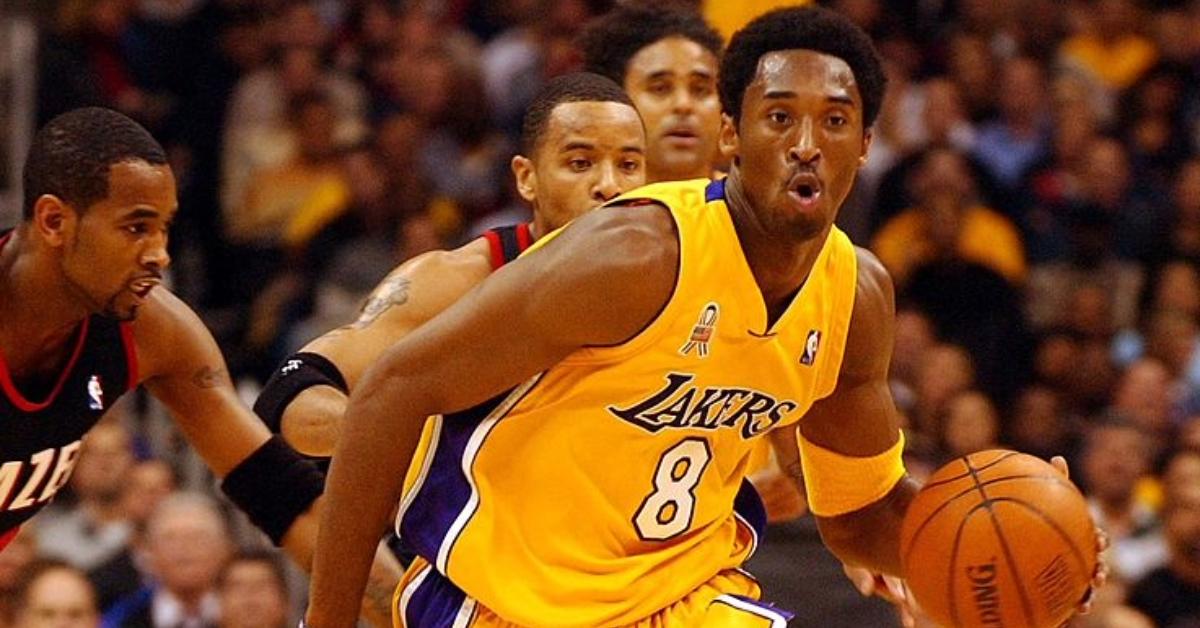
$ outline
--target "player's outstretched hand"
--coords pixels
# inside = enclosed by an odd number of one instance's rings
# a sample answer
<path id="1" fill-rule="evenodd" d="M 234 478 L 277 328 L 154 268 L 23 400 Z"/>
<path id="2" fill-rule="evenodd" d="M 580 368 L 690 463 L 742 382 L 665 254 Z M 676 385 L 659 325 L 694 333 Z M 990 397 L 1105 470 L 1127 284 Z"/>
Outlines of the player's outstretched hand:
<path id="1" fill-rule="evenodd" d="M 1097 590 L 1103 586 L 1107 579 L 1108 573 L 1108 567 L 1101 555 L 1109 546 L 1110 542 L 1107 534 L 1100 528 L 1096 526 L 1096 542 L 1097 562 L 1091 585 L 1076 609 L 1079 614 L 1087 614 L 1091 609 Z M 1070 478 L 1068 464 L 1063 456 L 1053 456 L 1050 462 L 1053 466 L 1068 479 Z"/>
<path id="2" fill-rule="evenodd" d="M 897 577 L 876 573 L 866 568 L 842 564 L 843 571 L 858 591 L 863 595 L 868 597 L 876 595 L 896 606 L 899 612 L 902 624 L 906 628 L 913 628 L 916 624 L 917 607 L 915 599 L 910 595 L 903 580 Z"/>

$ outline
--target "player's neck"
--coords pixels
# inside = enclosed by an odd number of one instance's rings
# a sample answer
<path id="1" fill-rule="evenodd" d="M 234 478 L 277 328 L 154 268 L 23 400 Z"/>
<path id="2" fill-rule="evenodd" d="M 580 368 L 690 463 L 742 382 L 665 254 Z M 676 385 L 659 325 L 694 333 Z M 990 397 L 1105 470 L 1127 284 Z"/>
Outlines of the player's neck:
<path id="1" fill-rule="evenodd" d="M 646 180 L 647 184 L 671 181 L 679 181 L 690 180 L 700 178 L 711 178 L 713 170 L 709 165 L 705 164 L 690 170 L 682 170 L 678 169 L 670 170 L 663 168 L 656 168 L 647 162 L 647 176 Z"/>
<path id="2" fill-rule="evenodd" d="M 5 321 L 0 334 L 0 344 L 4 349 L 10 368 L 14 368 L 30 355 L 45 351 L 49 352 L 67 342 L 77 326 L 88 314 L 87 309 L 71 294 L 61 273 L 49 259 L 42 259 L 34 244 L 19 228 L 0 252 L 0 320 Z"/>
<path id="3" fill-rule="evenodd" d="M 825 242 L 825 236 L 820 236 L 800 241 L 772 233 L 758 219 L 740 182 L 740 174 L 735 165 L 726 179 L 725 198 L 744 255 L 769 311 L 781 306 L 785 308 L 808 277 Z"/>

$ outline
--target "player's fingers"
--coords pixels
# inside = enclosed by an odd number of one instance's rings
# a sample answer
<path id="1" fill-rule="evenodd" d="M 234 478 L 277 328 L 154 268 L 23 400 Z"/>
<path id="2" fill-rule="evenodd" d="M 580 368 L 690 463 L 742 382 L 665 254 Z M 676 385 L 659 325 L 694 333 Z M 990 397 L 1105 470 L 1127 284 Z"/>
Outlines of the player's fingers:
<path id="1" fill-rule="evenodd" d="M 1105 561 L 1102 560 L 1098 562 L 1092 581 L 1091 586 L 1093 590 L 1098 589 L 1106 583 L 1109 573 L 1109 567 Z"/>
<path id="2" fill-rule="evenodd" d="M 1096 527 L 1097 547 L 1097 552 L 1105 552 L 1111 545 L 1111 540 L 1106 531 L 1099 527 Z"/>
<path id="3" fill-rule="evenodd" d="M 1066 459 L 1062 456 L 1053 456 L 1050 462 L 1059 472 L 1069 479 L 1069 468 Z"/>

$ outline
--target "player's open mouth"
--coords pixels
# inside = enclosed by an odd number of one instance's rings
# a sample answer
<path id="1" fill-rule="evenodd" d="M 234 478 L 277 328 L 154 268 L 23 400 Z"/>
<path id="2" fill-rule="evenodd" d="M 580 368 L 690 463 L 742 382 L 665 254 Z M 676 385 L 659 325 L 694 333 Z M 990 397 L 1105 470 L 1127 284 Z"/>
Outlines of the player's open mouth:
<path id="1" fill-rule="evenodd" d="M 152 290 L 161 283 L 161 280 L 156 278 L 146 278 L 133 281 L 130 285 L 130 290 L 140 299 L 145 299 Z"/>
<path id="2" fill-rule="evenodd" d="M 821 194 L 821 185 L 817 176 L 813 173 L 809 172 L 795 174 L 789 182 L 788 187 L 788 194 L 802 206 L 806 207 L 810 207 L 816 203 Z"/>

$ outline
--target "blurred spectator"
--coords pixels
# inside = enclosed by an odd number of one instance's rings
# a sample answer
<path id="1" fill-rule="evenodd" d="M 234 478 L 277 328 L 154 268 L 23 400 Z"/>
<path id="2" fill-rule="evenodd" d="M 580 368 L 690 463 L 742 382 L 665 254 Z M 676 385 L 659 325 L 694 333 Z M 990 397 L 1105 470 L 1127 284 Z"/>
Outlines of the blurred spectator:
<path id="1" fill-rule="evenodd" d="M 1173 191 L 1174 213 L 1169 245 L 1173 254 L 1189 260 L 1194 264 L 1200 264 L 1200 159 L 1192 159 L 1181 165 Z"/>
<path id="2" fill-rule="evenodd" d="M 890 366 L 890 377 L 889 381 L 893 397 L 900 411 L 906 415 L 910 414 L 916 401 L 916 389 L 922 365 L 927 358 L 928 351 L 935 345 L 936 341 L 933 327 L 927 316 L 915 308 L 907 306 L 897 306 L 894 350 Z"/>
<path id="3" fill-rule="evenodd" d="M 1012 224 L 994 210 L 978 204 L 975 184 L 963 155 L 950 148 L 939 148 L 928 152 L 913 178 L 912 184 L 916 206 L 902 213 L 884 225 L 873 241 L 872 248 L 890 272 L 898 285 L 903 286 L 914 271 L 922 265 L 947 258 L 977 262 L 1002 275 L 1015 285 L 1023 282 L 1026 270 L 1020 235 Z"/>
<path id="4" fill-rule="evenodd" d="M 1113 577 L 1128 582 L 1135 581 L 1166 562 L 1166 548 L 1159 531 L 1159 521 L 1153 510 L 1135 498 L 1137 483 L 1151 470 L 1152 446 L 1143 431 L 1133 424 L 1114 419 L 1090 426 L 1085 433 L 1079 469 L 1094 521 L 1108 534 L 1111 543 L 1106 559 Z"/>
<path id="5" fill-rule="evenodd" d="M 221 608 L 221 618 L 218 628 L 285 628 L 288 624 L 288 614 L 291 605 L 284 568 L 277 553 L 264 551 L 244 551 L 236 554 L 226 563 L 217 579 L 217 586 Z"/>
<path id="6" fill-rule="evenodd" d="M 1066 455 L 1070 457 L 1074 444 L 1070 441 L 1071 421 L 1066 412 L 1059 394 L 1056 390 L 1045 385 L 1037 384 L 1025 388 L 1018 395 L 1011 417 L 1007 423 L 1005 441 L 1017 450 L 1047 459 L 1055 455 Z"/>
<path id="7" fill-rule="evenodd" d="M 547 79 L 572 70 L 578 62 L 578 54 L 569 44 L 592 15 L 587 4 L 581 0 L 506 0 L 502 4 L 509 9 L 513 25 L 486 45 L 480 57 L 484 93 L 494 109 L 494 122 L 513 142 L 519 136 L 521 121 L 527 107 Z"/>
<path id="8" fill-rule="evenodd" d="M 1115 92 L 1133 85 L 1157 60 L 1157 52 L 1152 41 L 1129 26 L 1138 23 L 1138 8 L 1134 0 L 1076 0 L 1076 17 L 1082 21 L 1081 31 L 1062 42 L 1059 62 L 1068 69 L 1082 73 L 1106 91 Z"/>
<path id="9" fill-rule="evenodd" d="M 996 62 L 986 41 L 978 35 L 962 30 L 951 35 L 948 42 L 948 69 L 963 96 L 969 118 L 977 124 L 992 118 L 996 110 L 996 77 L 999 73 Z"/>
<path id="10" fill-rule="evenodd" d="M 1159 452 L 1169 443 L 1172 425 L 1170 420 L 1172 407 L 1170 389 L 1170 373 L 1163 363 L 1153 358 L 1142 358 L 1131 364 L 1120 377 L 1113 394 L 1113 409 L 1121 415 L 1129 419 L 1151 438 L 1154 446 Z"/>
<path id="11" fill-rule="evenodd" d="M 1125 143 L 1130 147 L 1131 158 L 1136 170 L 1154 178 L 1157 184 L 1165 184 L 1172 173 L 1186 157 L 1189 145 L 1182 113 L 1186 77 L 1172 67 L 1160 66 L 1148 73 L 1124 95 L 1120 108 L 1118 124 L 1123 131 Z"/>
<path id="12" fill-rule="evenodd" d="M 1048 131 L 1049 113 L 1046 83 L 1041 66 L 1032 58 L 1018 57 L 1005 62 L 1001 70 L 997 96 L 1000 116 L 980 127 L 975 145 L 974 154 L 1003 186 L 1011 190 L 1019 184 L 1022 176 L 1034 162 L 1042 156 L 1047 148 L 1049 135 Z"/>
<path id="13" fill-rule="evenodd" d="M 1034 327 L 1045 328 L 1070 324 L 1072 301 L 1077 295 L 1076 287 L 1085 286 L 1100 295 L 1103 306 L 1108 312 L 1108 325 L 1115 328 L 1134 325 L 1138 312 L 1138 303 L 1144 280 L 1143 269 L 1135 263 L 1117 258 L 1112 245 L 1113 224 L 1104 214 L 1083 210 L 1070 212 L 1066 224 L 1055 227 L 1066 231 L 1065 236 L 1070 244 L 1068 257 L 1035 265 L 1031 270 L 1026 293 L 1026 313 Z"/>
<path id="14" fill-rule="evenodd" d="M 236 220 L 255 174 L 281 166 L 297 152 L 305 150 L 297 126 L 297 99 L 316 93 L 322 93 L 332 112 L 330 133 L 334 144 L 351 144 L 364 134 L 365 95 L 359 84 L 322 66 L 321 50 L 306 45 L 292 44 L 277 49 L 271 64 L 242 78 L 233 92 L 226 115 L 223 161 L 222 205 L 228 220 Z M 241 241 L 240 230 L 236 222 L 230 227 L 235 239 Z"/>
<path id="15" fill-rule="evenodd" d="M 946 408 L 941 437 L 944 460 L 949 460 L 982 450 L 999 448 L 999 418 L 995 407 L 987 397 L 978 391 L 965 391 L 951 399 Z"/>
<path id="16" fill-rule="evenodd" d="M 1106 244 L 1122 259 L 1149 262 L 1159 259 L 1165 251 L 1160 243 L 1167 242 L 1166 234 L 1168 214 L 1149 180 L 1132 171 L 1126 148 L 1115 138 L 1098 138 L 1087 149 L 1088 159 L 1084 184 L 1085 194 L 1081 204 L 1074 208 L 1085 221 L 1108 222 L 1111 226 L 1110 240 Z"/>
<path id="17" fill-rule="evenodd" d="M 1173 455 L 1166 468 L 1164 491 L 1163 528 L 1170 551 L 1170 563 L 1150 573 L 1132 587 L 1129 598 L 1131 605 L 1151 617 L 1162 628 L 1186 628 L 1200 623 L 1200 479 L 1195 471 L 1184 475 L 1180 470 L 1183 465 L 1193 469 L 1200 469 L 1200 452 L 1185 450 Z"/>
<path id="18" fill-rule="evenodd" d="M 1055 96 L 1054 127 L 1049 150 L 1025 172 L 1016 197 L 1012 201 L 1020 213 L 1019 221 L 1027 241 L 1027 250 L 1031 262 L 1035 264 L 1065 259 L 1071 251 L 1067 230 L 1068 210 L 1081 202 L 1085 194 L 1084 186 L 1087 164 L 1087 148 L 1097 135 L 1098 125 L 1095 112 L 1073 82 L 1060 78 L 1055 83 L 1054 90 Z"/>
<path id="19" fill-rule="evenodd" d="M 959 394 L 971 388 L 975 380 L 974 368 L 969 355 L 962 347 L 950 344 L 937 344 L 926 351 L 916 383 L 916 401 L 911 418 L 913 428 L 926 439 L 935 444 L 940 441 L 942 430 L 940 421 L 950 401 Z"/>
<path id="20" fill-rule="evenodd" d="M 11 627 L 15 601 L 20 583 L 29 571 L 30 566 L 37 557 L 37 545 L 36 532 L 34 526 L 28 526 L 21 529 L 0 554 L 0 626 Z"/>
<path id="21" fill-rule="evenodd" d="M 135 464 L 130 470 L 122 488 L 121 506 L 133 529 L 132 537 L 126 548 L 87 573 L 96 589 L 99 608 L 105 612 L 116 601 L 134 593 L 144 584 L 144 577 L 138 566 L 138 555 L 145 546 L 145 530 L 150 517 L 159 504 L 176 489 L 177 481 L 174 471 L 165 462 L 158 460 L 147 460 Z"/>
<path id="22" fill-rule="evenodd" d="M 78 501 L 69 510 L 57 507 L 44 513 L 34 522 L 38 528 L 39 550 L 42 555 L 63 560 L 83 570 L 92 569 L 123 550 L 129 542 L 132 528 L 121 502 L 122 492 L 134 459 L 129 432 L 116 417 L 110 417 L 94 427 L 85 438 L 69 485 Z"/>
<path id="23" fill-rule="evenodd" d="M 217 575 L 231 552 L 227 524 L 214 502 L 208 497 L 193 493 L 177 493 L 160 502 L 147 524 L 145 546 L 148 582 L 134 593 L 119 600 L 103 614 L 104 627 L 139 628 L 145 627 L 162 628 L 179 626 L 190 628 L 210 628 L 216 626 L 220 616 L 220 604 L 216 589 Z"/>
<path id="24" fill-rule="evenodd" d="M 79 570 L 57 560 L 44 559 L 35 561 L 27 567 L 17 588 L 14 603 L 14 628 L 95 628 L 99 626 L 99 616 L 91 584 Z"/>

